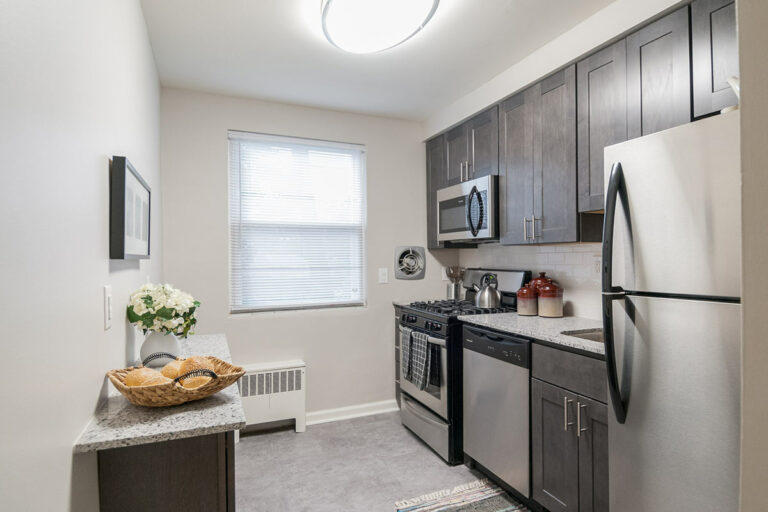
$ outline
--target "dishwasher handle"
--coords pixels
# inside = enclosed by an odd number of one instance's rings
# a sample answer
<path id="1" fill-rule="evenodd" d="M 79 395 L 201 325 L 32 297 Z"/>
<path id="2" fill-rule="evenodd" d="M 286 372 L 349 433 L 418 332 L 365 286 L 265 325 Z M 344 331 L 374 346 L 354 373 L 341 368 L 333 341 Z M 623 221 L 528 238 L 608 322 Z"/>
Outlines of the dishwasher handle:
<path id="1" fill-rule="evenodd" d="M 530 368 L 530 341 L 524 339 L 511 336 L 497 336 L 486 331 L 470 328 L 465 326 L 463 336 L 463 347 L 465 351 L 470 351 L 479 353 L 486 356 L 500 360 L 504 362 L 528 369 Z"/>

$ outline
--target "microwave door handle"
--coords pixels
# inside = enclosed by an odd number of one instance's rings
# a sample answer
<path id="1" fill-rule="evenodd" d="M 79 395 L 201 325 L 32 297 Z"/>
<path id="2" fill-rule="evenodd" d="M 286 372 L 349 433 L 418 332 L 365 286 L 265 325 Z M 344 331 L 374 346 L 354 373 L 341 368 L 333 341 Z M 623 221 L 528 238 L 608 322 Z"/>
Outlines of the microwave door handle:
<path id="1" fill-rule="evenodd" d="M 467 203 L 467 220 L 470 231 L 473 237 L 477 236 L 481 227 L 484 214 L 484 210 L 482 198 L 476 186 L 473 186 L 468 196 Z M 479 213 L 478 218 L 478 225 L 475 226 L 472 219 L 472 206 L 473 198 L 476 198 L 478 202 L 478 209 Z"/>
<path id="2" fill-rule="evenodd" d="M 466 210 L 467 225 L 472 236 L 476 236 L 477 232 L 475 228 L 472 220 L 471 209 L 473 198 L 473 196 L 476 190 L 476 186 L 473 187 L 467 197 Z"/>

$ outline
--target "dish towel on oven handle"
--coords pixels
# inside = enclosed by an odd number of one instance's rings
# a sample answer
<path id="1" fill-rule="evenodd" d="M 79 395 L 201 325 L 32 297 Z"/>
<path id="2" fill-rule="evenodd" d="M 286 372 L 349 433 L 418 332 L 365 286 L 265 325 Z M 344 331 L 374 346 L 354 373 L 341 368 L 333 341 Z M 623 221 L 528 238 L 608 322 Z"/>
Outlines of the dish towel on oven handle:
<path id="1" fill-rule="evenodd" d="M 401 364 L 401 378 L 404 379 L 410 380 L 411 364 L 411 354 L 412 332 L 410 328 L 401 326 L 400 329 Z"/>
<path id="2" fill-rule="evenodd" d="M 428 335 L 417 331 L 412 331 L 411 337 L 412 341 L 410 349 L 410 376 L 409 380 L 420 390 L 424 390 L 429 380 L 430 362 L 431 351 L 429 348 Z"/>

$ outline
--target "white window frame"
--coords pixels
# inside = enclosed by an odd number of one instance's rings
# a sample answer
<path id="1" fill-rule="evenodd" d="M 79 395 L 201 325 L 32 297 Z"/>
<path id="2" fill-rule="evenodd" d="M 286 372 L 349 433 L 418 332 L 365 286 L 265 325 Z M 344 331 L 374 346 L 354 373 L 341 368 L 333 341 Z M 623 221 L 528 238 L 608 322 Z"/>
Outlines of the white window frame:
<path id="1" fill-rule="evenodd" d="M 229 235 L 228 239 L 229 259 L 229 310 L 230 314 L 319 309 L 357 307 L 367 307 L 367 172 L 366 149 L 364 145 L 297 137 L 293 137 L 233 130 L 228 130 L 228 207 L 227 218 Z M 231 159 L 233 141 L 247 141 L 249 140 L 264 142 L 272 141 L 293 144 L 302 144 L 330 149 L 337 148 L 359 151 L 361 155 L 361 188 L 360 192 L 361 196 L 361 256 L 360 281 L 362 287 L 359 300 L 344 302 L 316 303 L 297 304 L 286 306 L 275 305 L 259 306 L 243 304 L 236 306 L 234 294 L 233 255 L 234 243 L 232 231 L 235 224 L 233 220 L 233 169 Z M 238 191 L 243 194 L 238 184 Z"/>

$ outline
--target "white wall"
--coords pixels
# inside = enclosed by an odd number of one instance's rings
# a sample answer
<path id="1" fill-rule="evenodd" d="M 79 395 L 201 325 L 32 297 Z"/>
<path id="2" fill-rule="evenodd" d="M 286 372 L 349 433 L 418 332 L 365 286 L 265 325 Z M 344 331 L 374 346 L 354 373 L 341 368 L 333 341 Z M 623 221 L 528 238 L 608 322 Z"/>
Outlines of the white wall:
<path id="1" fill-rule="evenodd" d="M 0 508 L 7 510 L 89 511 L 98 509 L 95 456 L 72 456 L 72 446 L 91 417 L 107 370 L 124 365 L 127 351 L 134 341 L 122 311 L 130 292 L 148 278 L 159 279 L 161 270 L 158 132 L 159 85 L 139 1 L 85 0 L 58 2 L 4 0 L 0 2 L 0 214 L 0 314 L 2 325 L 2 420 L 0 424 Z M 127 155 L 153 189 L 152 259 L 138 263 L 110 262 L 108 254 L 108 163 L 112 154 Z M 111 331 L 103 330 L 102 285 L 112 284 L 116 315 Z"/>
<path id="2" fill-rule="evenodd" d="M 424 123 L 425 130 L 424 139 L 433 135 L 545 76 L 560 67 L 572 61 L 661 13 L 685 2 L 678 0 L 617 0 L 612 3 L 490 80 L 470 93 L 432 114 Z"/>
<path id="3" fill-rule="evenodd" d="M 394 399 L 394 322 L 393 299 L 413 300 L 445 295 L 445 288 L 438 263 L 431 254 L 428 258 L 426 279 L 417 281 L 395 281 L 392 277 L 395 246 L 411 244 L 426 246 L 426 190 L 424 145 L 420 142 L 421 124 L 411 122 L 164 88 L 161 97 L 161 166 L 163 170 L 165 276 L 168 281 L 192 294 L 201 301 L 197 333 L 226 332 L 236 364 L 303 358 L 308 364 L 308 411 L 318 411 Z M 368 303 L 366 308 L 345 308 L 229 315 L 228 310 L 228 158 L 227 129 L 322 139 L 363 144 L 367 147 L 367 257 Z M 390 284 L 377 284 L 377 268 L 389 268 Z M 457 251 L 446 251 L 442 256 L 455 261 Z"/>
<path id="4" fill-rule="evenodd" d="M 741 86 L 742 95 L 741 114 L 742 206 L 743 337 L 742 361 L 742 391 L 741 512 L 760 512 L 768 510 L 768 496 L 765 487 L 768 476 L 768 399 L 766 395 L 768 388 L 768 345 L 766 337 L 768 332 L 768 274 L 765 269 L 768 258 L 768 232 L 766 228 L 768 185 L 768 127 L 768 97 L 766 87 L 768 80 L 768 62 L 766 55 L 768 36 L 765 26 L 768 21 L 768 3 L 764 0 L 737 0 L 739 31 Z"/>
<path id="5" fill-rule="evenodd" d="M 601 319 L 601 273 L 595 271 L 595 262 L 599 264 L 601 257 L 601 244 L 561 244 L 530 246 L 504 246 L 497 244 L 480 245 L 477 249 L 460 249 L 459 254 L 460 264 L 465 267 L 476 267 L 500 269 L 532 270 L 534 278 L 540 272 L 544 272 L 564 288 L 564 312 L 566 316 L 576 316 L 594 319 Z"/>

